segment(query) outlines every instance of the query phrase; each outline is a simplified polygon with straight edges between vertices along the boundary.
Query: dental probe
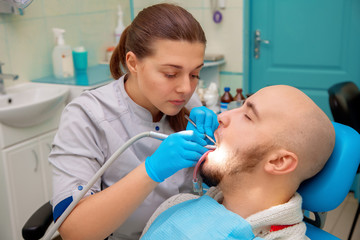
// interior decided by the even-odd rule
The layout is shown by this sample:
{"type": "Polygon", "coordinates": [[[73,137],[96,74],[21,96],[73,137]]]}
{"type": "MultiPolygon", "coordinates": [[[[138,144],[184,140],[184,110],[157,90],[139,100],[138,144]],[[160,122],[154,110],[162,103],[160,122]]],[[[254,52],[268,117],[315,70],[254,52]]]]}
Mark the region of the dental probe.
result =
{"type": "MultiPolygon", "coordinates": [[[[144,132],[137,135],[131,138],[126,142],[119,148],[113,154],[95,174],[83,188],[79,193],[73,195],[73,200],[54,224],[46,233],[43,239],[47,240],[51,240],[52,236],[71,212],[78,203],[83,197],[90,189],[95,183],[104,173],[111,164],[130,146],[135,142],[142,138],[146,137],[150,137],[155,139],[162,140],[167,139],[168,135],[160,133],[149,131],[151,132],[144,132]]],[[[215,149],[216,147],[212,145],[206,145],[205,148],[211,149],[215,149]]]]}
{"type": "MultiPolygon", "coordinates": [[[[161,133],[154,132],[150,132],[150,137],[157,139],[162,141],[162,140],[166,139],[169,135],[168,135],[161,133]]],[[[216,148],[216,146],[212,145],[205,145],[204,147],[210,150],[215,150],[216,148]]]]}
{"type": "MultiPolygon", "coordinates": [[[[196,124],[188,117],[190,116],[185,115],[185,118],[196,128],[197,128],[196,124]]],[[[206,137],[212,142],[216,145],[216,143],[211,137],[206,134],[204,134],[205,136],[206,137]]]]}

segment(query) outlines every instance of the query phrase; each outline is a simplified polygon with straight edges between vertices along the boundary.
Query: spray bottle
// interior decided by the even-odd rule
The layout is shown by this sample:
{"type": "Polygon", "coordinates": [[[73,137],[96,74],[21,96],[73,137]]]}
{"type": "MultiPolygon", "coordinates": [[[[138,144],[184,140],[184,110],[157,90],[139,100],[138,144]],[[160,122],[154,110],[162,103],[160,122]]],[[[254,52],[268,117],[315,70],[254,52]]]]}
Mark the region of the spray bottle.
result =
{"type": "Polygon", "coordinates": [[[125,28],[124,24],[123,23],[123,14],[122,9],[120,5],[118,5],[118,24],[116,28],[115,29],[115,44],[117,45],[119,42],[121,35],[125,28]]]}
{"type": "Polygon", "coordinates": [[[53,28],[53,30],[56,42],[56,46],[54,48],[52,55],[53,64],[54,76],[57,78],[64,78],[73,77],[74,75],[74,68],[73,63],[72,50],[70,46],[65,44],[64,38],[63,35],[65,33],[65,29],[53,28]]]}

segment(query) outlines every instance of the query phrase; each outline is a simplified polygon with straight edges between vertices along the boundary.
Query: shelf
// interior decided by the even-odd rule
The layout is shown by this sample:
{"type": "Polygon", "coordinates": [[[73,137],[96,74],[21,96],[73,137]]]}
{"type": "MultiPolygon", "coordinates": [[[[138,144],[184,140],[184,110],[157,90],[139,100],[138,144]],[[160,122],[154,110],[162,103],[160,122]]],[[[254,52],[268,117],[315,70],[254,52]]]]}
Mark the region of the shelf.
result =
{"type": "Polygon", "coordinates": [[[204,65],[203,68],[209,67],[220,66],[220,65],[225,64],[225,60],[223,59],[216,61],[204,61],[204,65]]]}

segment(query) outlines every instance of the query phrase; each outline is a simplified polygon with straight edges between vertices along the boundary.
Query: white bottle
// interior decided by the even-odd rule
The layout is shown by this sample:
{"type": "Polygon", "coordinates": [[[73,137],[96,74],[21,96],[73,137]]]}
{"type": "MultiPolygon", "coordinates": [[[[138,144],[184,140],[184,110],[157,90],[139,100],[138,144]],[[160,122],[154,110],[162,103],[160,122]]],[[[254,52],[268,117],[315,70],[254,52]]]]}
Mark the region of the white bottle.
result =
{"type": "Polygon", "coordinates": [[[74,75],[74,67],[73,63],[72,50],[70,46],[69,45],[65,45],[65,43],[63,35],[65,32],[65,30],[57,28],[53,28],[53,30],[56,40],[56,45],[53,50],[52,56],[53,64],[54,76],[57,78],[64,78],[73,77],[74,75]]]}
{"type": "Polygon", "coordinates": [[[205,91],[204,94],[204,96],[205,106],[216,113],[217,115],[220,111],[219,104],[219,97],[218,88],[216,84],[217,83],[212,82],[205,91]]]}
{"type": "Polygon", "coordinates": [[[125,28],[124,24],[123,23],[123,14],[122,9],[120,5],[118,5],[118,24],[116,28],[115,29],[115,44],[117,45],[119,42],[121,35],[125,28]]]}

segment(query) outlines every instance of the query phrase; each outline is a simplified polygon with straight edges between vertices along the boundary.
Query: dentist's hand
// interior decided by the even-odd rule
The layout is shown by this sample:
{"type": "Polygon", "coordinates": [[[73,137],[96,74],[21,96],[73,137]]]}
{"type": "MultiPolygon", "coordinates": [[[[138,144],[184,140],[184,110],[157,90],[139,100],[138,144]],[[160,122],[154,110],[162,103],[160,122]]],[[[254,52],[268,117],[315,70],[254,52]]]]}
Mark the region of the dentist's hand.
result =
{"type": "Polygon", "coordinates": [[[162,182],[168,177],[174,174],[181,169],[195,166],[197,162],[204,153],[208,150],[204,146],[208,143],[203,139],[203,136],[200,136],[192,131],[184,131],[172,134],[165,139],[160,145],[153,155],[147,158],[145,162],[145,166],[147,174],[149,175],[151,179],[157,182],[162,182]]]}
{"type": "MultiPolygon", "coordinates": [[[[203,106],[199,107],[197,107],[192,109],[190,113],[190,119],[195,123],[197,127],[193,126],[189,121],[186,128],[186,130],[192,130],[200,135],[206,134],[210,137],[215,140],[214,135],[214,131],[218,128],[219,124],[217,119],[217,115],[211,110],[203,106]]],[[[211,141],[206,138],[207,144],[214,145],[211,141]]]]}

